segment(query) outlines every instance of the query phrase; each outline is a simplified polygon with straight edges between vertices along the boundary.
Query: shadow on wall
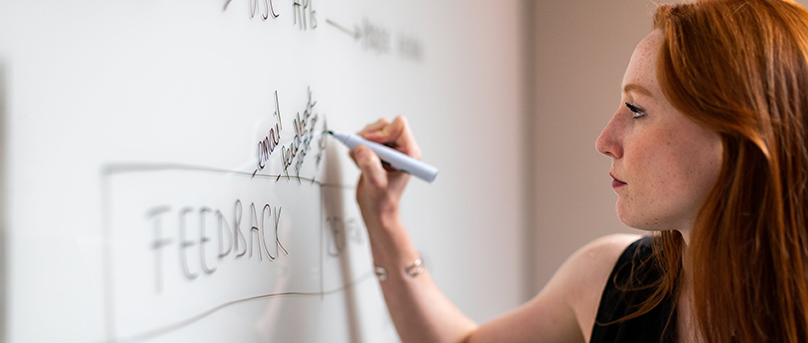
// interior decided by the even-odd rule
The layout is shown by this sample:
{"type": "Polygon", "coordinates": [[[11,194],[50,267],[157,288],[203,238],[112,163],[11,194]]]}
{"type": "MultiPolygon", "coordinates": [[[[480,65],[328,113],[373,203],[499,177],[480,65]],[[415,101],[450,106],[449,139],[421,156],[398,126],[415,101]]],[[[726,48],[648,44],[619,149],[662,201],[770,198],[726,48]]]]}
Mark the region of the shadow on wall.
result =
{"type": "MultiPolygon", "coordinates": [[[[344,215],[344,191],[353,193],[353,189],[343,189],[336,180],[342,180],[340,161],[340,154],[336,148],[337,140],[331,140],[327,147],[325,155],[325,165],[327,169],[327,179],[322,190],[322,201],[325,219],[344,215]],[[334,187],[326,186],[329,184],[338,185],[334,187]]],[[[354,289],[346,289],[344,293],[346,308],[346,314],[349,324],[349,334],[351,342],[364,342],[359,325],[360,319],[357,306],[357,301],[354,289]]],[[[349,284],[357,277],[351,269],[351,249],[344,248],[339,251],[339,257],[341,273],[343,284],[349,284]]],[[[341,247],[346,247],[346,225],[335,225],[335,230],[342,230],[322,233],[325,234],[333,234],[334,243],[341,242],[341,247]]],[[[330,230],[330,223],[327,219],[326,230],[330,230]]]]}
{"type": "MultiPolygon", "coordinates": [[[[346,230],[349,226],[342,223],[345,206],[346,192],[353,194],[354,187],[347,188],[341,185],[342,179],[340,161],[341,154],[336,148],[337,142],[332,140],[326,147],[324,164],[325,170],[320,190],[321,204],[320,218],[322,241],[321,249],[326,249],[325,253],[339,258],[341,281],[337,282],[345,287],[339,292],[344,298],[345,316],[348,326],[348,337],[350,342],[365,342],[360,325],[361,320],[357,306],[358,300],[352,285],[357,277],[351,267],[351,249],[347,248],[349,234],[346,230]],[[337,219],[332,223],[332,218],[337,219]]],[[[256,330],[265,341],[292,342],[309,342],[322,341],[324,333],[319,330],[301,330],[300,323],[311,323],[321,319],[311,315],[322,313],[323,300],[311,301],[299,301],[294,297],[278,297],[269,301],[264,313],[256,324],[256,330]]],[[[286,278],[275,284],[269,294],[282,294],[291,290],[286,278]]],[[[322,294],[321,297],[338,295],[322,294]]],[[[331,293],[330,289],[322,289],[327,293],[331,293]]]]}

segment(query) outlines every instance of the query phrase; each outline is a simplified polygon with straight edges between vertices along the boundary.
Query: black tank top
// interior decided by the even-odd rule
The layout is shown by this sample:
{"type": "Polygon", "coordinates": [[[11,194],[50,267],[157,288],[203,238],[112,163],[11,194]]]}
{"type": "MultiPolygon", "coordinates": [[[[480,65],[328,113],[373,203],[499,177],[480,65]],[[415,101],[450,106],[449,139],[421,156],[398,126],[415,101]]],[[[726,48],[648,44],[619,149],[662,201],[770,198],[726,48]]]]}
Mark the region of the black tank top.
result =
{"type": "Polygon", "coordinates": [[[654,289],[638,287],[644,285],[648,285],[659,279],[661,275],[661,270],[652,255],[652,240],[658,238],[645,237],[632,243],[621,255],[612,271],[602,295],[591,337],[590,343],[633,343],[637,342],[650,343],[673,343],[675,339],[675,330],[676,324],[672,300],[670,296],[648,313],[632,319],[615,323],[612,322],[636,311],[640,304],[652,294],[654,289]]]}

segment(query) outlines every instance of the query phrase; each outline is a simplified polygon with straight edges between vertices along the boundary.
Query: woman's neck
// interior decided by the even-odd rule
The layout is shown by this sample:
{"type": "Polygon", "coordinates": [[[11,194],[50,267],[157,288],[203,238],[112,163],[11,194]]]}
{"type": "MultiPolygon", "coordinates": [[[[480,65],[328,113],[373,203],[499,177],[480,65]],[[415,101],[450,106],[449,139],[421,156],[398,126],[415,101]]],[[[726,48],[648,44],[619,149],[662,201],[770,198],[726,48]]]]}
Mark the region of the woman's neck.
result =
{"type": "Polygon", "coordinates": [[[692,266],[689,262],[690,254],[689,256],[690,230],[680,230],[683,239],[682,252],[682,279],[679,285],[678,298],[676,299],[677,317],[677,330],[679,343],[690,343],[703,342],[699,330],[695,312],[693,294],[693,289],[692,266]]]}

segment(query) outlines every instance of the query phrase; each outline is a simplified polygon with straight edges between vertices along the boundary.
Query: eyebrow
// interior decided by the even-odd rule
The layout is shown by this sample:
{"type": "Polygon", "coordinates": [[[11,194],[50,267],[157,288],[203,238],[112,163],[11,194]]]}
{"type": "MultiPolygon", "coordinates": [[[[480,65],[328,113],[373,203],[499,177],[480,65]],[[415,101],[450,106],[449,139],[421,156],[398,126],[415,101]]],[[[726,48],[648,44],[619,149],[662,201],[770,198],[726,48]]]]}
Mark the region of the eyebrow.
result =
{"type": "Polygon", "coordinates": [[[623,92],[625,93],[632,92],[630,91],[635,91],[638,93],[645,95],[649,97],[653,97],[650,91],[647,89],[637,84],[631,83],[624,85],[623,92]]]}

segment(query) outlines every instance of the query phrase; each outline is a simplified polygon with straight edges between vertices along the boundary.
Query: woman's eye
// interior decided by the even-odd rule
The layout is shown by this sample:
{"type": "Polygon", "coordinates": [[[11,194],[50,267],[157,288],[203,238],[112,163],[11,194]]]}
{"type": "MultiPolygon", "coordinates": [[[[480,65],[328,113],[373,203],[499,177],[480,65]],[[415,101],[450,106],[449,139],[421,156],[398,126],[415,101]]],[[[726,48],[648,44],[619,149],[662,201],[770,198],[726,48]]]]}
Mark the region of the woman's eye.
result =
{"type": "Polygon", "coordinates": [[[636,119],[645,116],[645,112],[641,109],[627,102],[625,104],[630,111],[633,112],[633,118],[636,119]]]}

